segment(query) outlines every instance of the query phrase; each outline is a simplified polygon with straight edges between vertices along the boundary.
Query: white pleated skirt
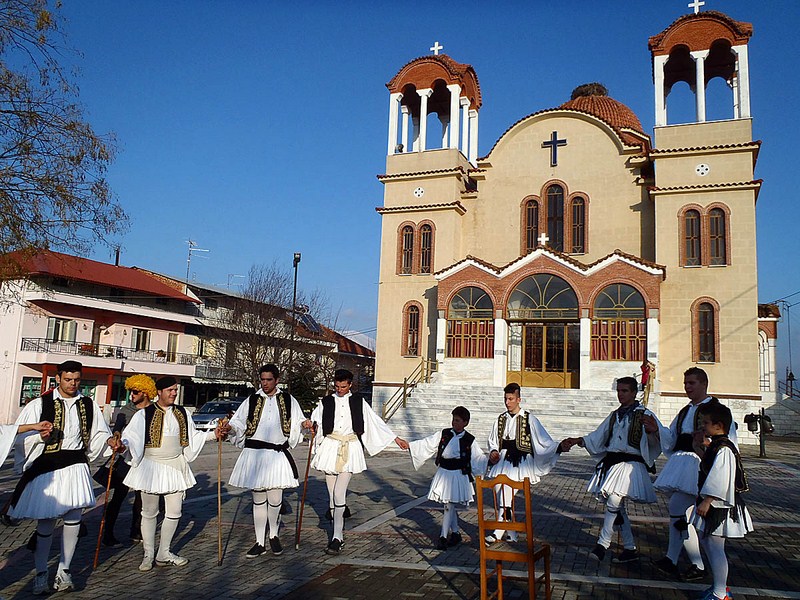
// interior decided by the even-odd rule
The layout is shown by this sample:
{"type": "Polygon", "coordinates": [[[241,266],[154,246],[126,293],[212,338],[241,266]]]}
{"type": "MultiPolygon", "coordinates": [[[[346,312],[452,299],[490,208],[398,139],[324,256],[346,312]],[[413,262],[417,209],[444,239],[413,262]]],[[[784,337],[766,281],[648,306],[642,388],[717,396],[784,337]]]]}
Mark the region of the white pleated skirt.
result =
{"type": "Polygon", "coordinates": [[[614,465],[610,468],[604,480],[600,482],[600,477],[597,472],[590,481],[588,491],[597,495],[602,500],[613,494],[628,498],[638,503],[653,503],[657,500],[652,481],[645,464],[636,462],[623,462],[614,465]]]}
{"type": "Polygon", "coordinates": [[[61,517],[71,510],[81,508],[90,508],[95,506],[95,496],[89,466],[84,463],[78,463],[64,468],[40,475],[32,480],[25,488],[16,506],[10,509],[8,513],[11,518],[48,519],[61,517]]]}
{"type": "Polygon", "coordinates": [[[339,443],[340,442],[329,437],[323,437],[316,449],[311,465],[314,469],[325,472],[327,474],[337,474],[341,472],[360,473],[367,469],[366,461],[363,447],[358,439],[347,442],[349,445],[349,455],[348,460],[342,469],[337,471],[336,466],[339,443]]]}
{"type": "Polygon", "coordinates": [[[698,478],[700,459],[694,452],[678,451],[670,457],[654,484],[655,489],[663,493],[682,492],[694,496],[698,494],[698,478]]]}
{"type": "Polygon", "coordinates": [[[438,468],[432,480],[428,496],[429,500],[442,503],[456,503],[466,505],[470,504],[474,499],[474,490],[468,475],[463,474],[460,470],[450,470],[438,468]]]}
{"type": "MultiPolygon", "coordinates": [[[[737,510],[738,514],[738,522],[733,520],[729,515],[714,531],[708,533],[711,535],[728,538],[742,538],[748,533],[754,530],[753,524],[749,512],[745,506],[737,510]]],[[[691,506],[687,515],[688,522],[694,526],[701,537],[705,534],[706,526],[704,518],[696,512],[696,506],[691,506]]]]}
{"type": "Polygon", "coordinates": [[[511,462],[504,460],[505,454],[505,449],[501,453],[501,459],[489,469],[488,478],[493,478],[501,474],[503,474],[515,481],[522,481],[527,477],[530,481],[531,485],[537,484],[541,478],[534,468],[534,459],[532,455],[528,455],[517,467],[513,466],[511,462]]]}
{"type": "Polygon", "coordinates": [[[289,461],[283,452],[265,449],[244,448],[235,465],[228,483],[235,487],[254,490],[294,488],[298,486],[298,480],[294,475],[289,461]]]}
{"type": "Polygon", "coordinates": [[[152,494],[168,494],[186,490],[194,486],[196,480],[185,458],[181,455],[166,462],[160,462],[144,457],[136,467],[132,466],[124,480],[124,484],[134,490],[152,494]]]}

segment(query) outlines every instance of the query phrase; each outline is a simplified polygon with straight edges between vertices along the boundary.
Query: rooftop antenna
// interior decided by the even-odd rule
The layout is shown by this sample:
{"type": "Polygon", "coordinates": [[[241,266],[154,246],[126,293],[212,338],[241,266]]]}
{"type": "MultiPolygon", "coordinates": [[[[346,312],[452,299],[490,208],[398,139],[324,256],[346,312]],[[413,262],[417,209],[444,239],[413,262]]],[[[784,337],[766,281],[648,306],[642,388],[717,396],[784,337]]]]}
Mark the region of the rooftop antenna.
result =
{"type": "Polygon", "coordinates": [[[245,278],[245,276],[244,275],[236,274],[228,274],[227,277],[227,288],[230,289],[231,287],[231,280],[235,278],[245,278]]]}
{"type": "Polygon", "coordinates": [[[189,238],[186,242],[188,245],[187,261],[186,278],[186,283],[188,286],[189,280],[191,260],[194,253],[203,252],[209,252],[210,250],[198,248],[196,242],[189,238]]]}

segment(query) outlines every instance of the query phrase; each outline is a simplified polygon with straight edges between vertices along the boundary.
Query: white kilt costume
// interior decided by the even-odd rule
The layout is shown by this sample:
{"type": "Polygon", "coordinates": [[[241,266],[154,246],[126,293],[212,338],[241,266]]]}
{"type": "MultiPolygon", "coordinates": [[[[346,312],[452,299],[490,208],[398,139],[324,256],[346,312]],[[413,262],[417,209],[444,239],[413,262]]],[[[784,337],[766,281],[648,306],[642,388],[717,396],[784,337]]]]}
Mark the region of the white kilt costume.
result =
{"type": "MultiPolygon", "coordinates": [[[[736,522],[730,515],[708,534],[728,538],[741,538],[747,533],[753,531],[753,525],[749,512],[745,506],[736,507],[735,498],[735,489],[736,461],[734,453],[728,447],[721,447],[718,451],[706,480],[699,492],[700,498],[711,496],[720,499],[712,501],[712,507],[719,508],[733,509],[738,513],[736,522]]],[[[695,507],[690,508],[688,522],[694,526],[698,532],[706,532],[706,524],[704,518],[697,513],[695,507]]]]}
{"type": "MultiPolygon", "coordinates": [[[[251,397],[242,403],[230,421],[231,431],[228,439],[236,446],[243,449],[234,467],[229,482],[232,486],[254,490],[282,489],[298,487],[298,478],[294,475],[290,462],[283,452],[270,449],[249,448],[245,447],[251,397]]],[[[255,393],[262,398],[264,403],[258,424],[250,439],[277,445],[281,445],[287,442],[290,448],[294,448],[302,440],[302,423],[305,417],[300,406],[294,397],[290,397],[290,415],[291,423],[288,439],[283,433],[277,395],[267,396],[263,389],[255,393]]]]}
{"type": "Polygon", "coordinates": [[[633,447],[628,443],[631,427],[634,421],[634,411],[641,412],[658,420],[653,412],[643,408],[637,408],[630,411],[620,421],[618,411],[612,412],[595,431],[583,437],[584,446],[591,456],[602,460],[609,453],[624,453],[643,457],[644,463],[631,461],[620,462],[610,467],[604,475],[597,470],[589,483],[587,491],[596,494],[601,501],[614,494],[642,503],[656,503],[656,495],[647,468],[653,466],[656,459],[661,453],[661,448],[658,432],[647,435],[642,424],[641,438],[638,447],[633,447]],[[613,426],[613,431],[608,430],[613,426]]]}
{"type": "MultiPolygon", "coordinates": [[[[9,509],[8,515],[13,518],[50,519],[59,517],[74,509],[94,507],[96,501],[90,469],[88,463],[78,463],[37,476],[25,487],[16,505],[9,509]]],[[[77,406],[79,396],[72,398],[63,398],[56,387],[53,391],[54,398],[64,402],[64,423],[61,450],[84,450],[84,443],[81,437],[80,419],[77,406]]],[[[19,472],[25,472],[43,452],[47,443],[40,436],[38,430],[19,434],[14,468],[19,472]]],[[[92,401],[92,425],[89,434],[89,449],[85,452],[90,463],[106,451],[112,453],[106,442],[112,435],[99,406],[92,401]]],[[[39,423],[42,419],[42,398],[37,398],[27,404],[18,417],[15,428],[20,425],[39,423]]]]}
{"type": "Polygon", "coordinates": [[[364,431],[360,441],[352,428],[352,418],[349,401],[352,393],[343,396],[333,395],[335,409],[332,435],[324,435],[321,429],[323,410],[322,400],[318,404],[309,419],[320,426],[315,439],[315,447],[312,467],[327,474],[334,475],[344,472],[361,473],[367,469],[364,448],[372,457],[394,442],[396,436],[388,426],[372,409],[366,401],[362,399],[363,407],[364,431]]]}
{"type": "Polygon", "coordinates": [[[215,431],[203,432],[197,430],[191,418],[187,413],[188,446],[184,447],[180,445],[180,428],[175,414],[176,408],[170,406],[165,409],[155,404],[156,408],[164,413],[162,419],[161,446],[156,448],[145,448],[146,409],[138,410],[122,433],[122,441],[130,453],[130,469],[124,480],[124,486],[146,493],[161,495],[184,491],[194,486],[196,480],[188,464],[195,460],[202,450],[206,441],[215,438],[215,431]]]}
{"type": "MultiPolygon", "coordinates": [[[[433,477],[428,495],[429,500],[442,503],[456,503],[466,505],[470,504],[474,498],[474,488],[469,476],[460,470],[445,469],[440,466],[433,477]]],[[[409,449],[414,467],[417,471],[429,458],[437,455],[442,436],[441,431],[424,438],[410,442],[409,449]]],[[[472,473],[476,475],[481,475],[485,472],[487,459],[476,440],[470,446],[470,462],[472,473]]],[[[453,436],[443,450],[441,457],[445,459],[455,459],[460,457],[460,442],[466,432],[456,434],[453,430],[453,436]]]]}
{"type": "Polygon", "coordinates": [[[498,432],[498,419],[495,420],[488,439],[489,452],[496,450],[500,452],[500,460],[489,469],[488,478],[494,478],[502,473],[515,481],[522,481],[527,477],[532,485],[538,483],[543,476],[550,472],[559,457],[557,451],[559,443],[553,440],[536,417],[524,410],[519,410],[516,415],[507,414],[504,432],[498,432]],[[515,440],[517,433],[517,422],[522,414],[527,414],[531,437],[531,444],[532,452],[523,458],[518,466],[514,466],[510,461],[506,460],[506,450],[501,448],[501,442],[505,440],[515,440]]]}
{"type": "MultiPolygon", "coordinates": [[[[700,459],[694,451],[682,450],[674,450],[679,434],[693,434],[695,429],[694,424],[697,407],[712,400],[708,397],[696,405],[690,405],[678,431],[678,420],[680,413],[673,420],[668,428],[660,424],[661,448],[668,460],[654,484],[656,490],[667,493],[680,492],[693,496],[697,494],[698,475],[700,459]]],[[[738,441],[736,433],[736,425],[734,421],[728,438],[738,447],[738,441]]]]}
{"type": "Polygon", "coordinates": [[[0,467],[10,452],[14,445],[18,426],[14,424],[15,425],[0,425],[0,467]]]}

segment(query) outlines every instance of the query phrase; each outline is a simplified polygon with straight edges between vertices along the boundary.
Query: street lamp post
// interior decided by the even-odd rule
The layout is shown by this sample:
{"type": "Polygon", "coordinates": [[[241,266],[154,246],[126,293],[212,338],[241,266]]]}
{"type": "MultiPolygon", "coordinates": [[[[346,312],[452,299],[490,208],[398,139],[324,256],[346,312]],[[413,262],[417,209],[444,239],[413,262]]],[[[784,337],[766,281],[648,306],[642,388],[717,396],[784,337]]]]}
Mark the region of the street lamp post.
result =
{"type": "Polygon", "coordinates": [[[287,375],[287,380],[292,375],[293,369],[293,364],[296,328],[297,321],[296,316],[296,302],[297,290],[298,266],[301,260],[301,253],[295,252],[293,256],[294,279],[293,288],[292,310],[291,341],[289,359],[289,372],[287,375]]]}

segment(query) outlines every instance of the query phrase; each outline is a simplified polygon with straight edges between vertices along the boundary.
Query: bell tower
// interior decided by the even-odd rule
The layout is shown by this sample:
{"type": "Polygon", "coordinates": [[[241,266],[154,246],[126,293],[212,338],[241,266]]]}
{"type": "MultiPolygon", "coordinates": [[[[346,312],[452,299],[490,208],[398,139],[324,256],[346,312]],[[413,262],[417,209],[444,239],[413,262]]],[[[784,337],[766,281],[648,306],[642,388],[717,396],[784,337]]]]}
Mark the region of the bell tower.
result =
{"type": "Polygon", "coordinates": [[[478,156],[478,114],[481,104],[480,89],[475,71],[470,65],[458,63],[448,56],[439,53],[442,48],[437,41],[432,48],[433,55],[415,59],[405,65],[387,85],[390,93],[387,154],[390,155],[444,148],[459,150],[474,165],[478,156]],[[429,115],[436,113],[441,127],[440,133],[429,129],[429,115]]]}

